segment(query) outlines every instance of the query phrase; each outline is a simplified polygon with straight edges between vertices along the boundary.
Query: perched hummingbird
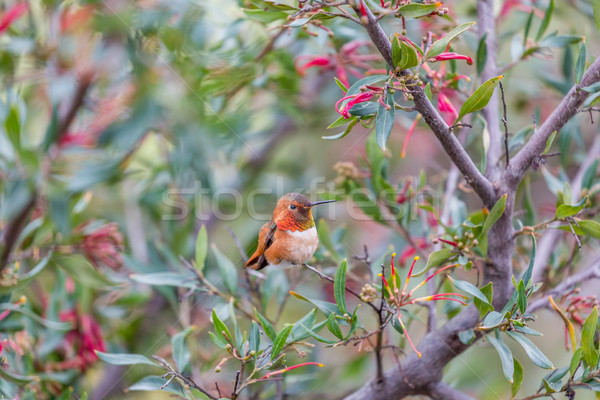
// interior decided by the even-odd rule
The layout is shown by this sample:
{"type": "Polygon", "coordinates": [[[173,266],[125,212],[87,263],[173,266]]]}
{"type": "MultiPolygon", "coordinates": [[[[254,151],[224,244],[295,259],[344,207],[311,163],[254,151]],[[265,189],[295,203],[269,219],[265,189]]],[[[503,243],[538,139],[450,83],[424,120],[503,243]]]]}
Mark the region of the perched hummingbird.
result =
{"type": "Polygon", "coordinates": [[[279,199],[271,220],[262,226],[260,230],[257,249],[243,267],[258,270],[265,268],[268,264],[274,266],[303,264],[312,257],[318,246],[318,238],[314,220],[310,209],[316,205],[335,201],[336,200],[321,201],[312,203],[303,195],[296,193],[287,193],[279,199]]]}

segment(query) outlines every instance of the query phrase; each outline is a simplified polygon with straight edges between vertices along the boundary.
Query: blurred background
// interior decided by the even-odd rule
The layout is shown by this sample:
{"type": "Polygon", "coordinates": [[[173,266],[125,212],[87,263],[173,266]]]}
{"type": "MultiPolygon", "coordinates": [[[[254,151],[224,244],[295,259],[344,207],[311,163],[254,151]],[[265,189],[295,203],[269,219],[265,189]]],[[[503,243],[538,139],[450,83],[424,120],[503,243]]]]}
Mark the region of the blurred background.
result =
{"type": "MultiPolygon", "coordinates": [[[[288,192],[301,192],[314,201],[335,198],[339,202],[314,209],[322,244],[313,261],[331,276],[342,258],[349,259],[349,285],[359,291],[395,250],[406,268],[418,251],[407,242],[406,231],[421,251],[429,252],[439,231],[437,218],[417,205],[427,203],[450,225],[458,225],[472,212],[480,211],[482,206],[456,171],[457,189],[445,194],[451,167],[447,156],[423,122],[406,139],[416,114],[399,111],[385,152],[376,147],[371,129],[358,124],[347,136],[337,140],[322,139],[343,132],[344,127],[326,128],[340,116],[333,105],[344,95],[333,79],[346,74],[349,83],[385,67],[363,30],[348,20],[324,20],[325,29],[311,24],[284,29],[286,6],[259,1],[199,0],[88,1],[4,0],[0,5],[0,190],[0,221],[6,245],[16,221],[22,220],[2,274],[2,302],[16,304],[22,295],[28,299],[23,308],[43,318],[42,322],[25,321],[17,311],[0,320],[1,337],[16,345],[2,350],[6,364],[23,375],[41,374],[42,380],[25,391],[8,379],[0,382],[5,398],[54,398],[87,392],[90,399],[167,399],[172,393],[122,391],[149,373],[150,366],[113,366],[96,359],[94,351],[170,356],[172,335],[194,325],[187,339],[192,374],[230,388],[236,366],[225,364],[219,375],[213,371],[225,354],[208,338],[213,307],[227,320],[229,302],[201,291],[183,299],[184,289],[130,278],[132,274],[185,271],[180,258],[194,259],[197,232],[205,225],[210,246],[204,274],[220,289],[229,282],[243,286],[242,253],[253,253],[259,229],[269,218],[278,198],[288,192]],[[373,191],[370,181],[374,161],[385,164],[385,178],[393,188],[398,214],[388,222],[360,198],[349,196],[349,181],[373,191]],[[223,254],[236,269],[225,277],[218,256],[223,254]],[[15,284],[19,271],[36,271],[26,284],[15,284]],[[55,331],[55,322],[75,324],[79,329],[55,331]],[[366,246],[371,263],[364,261],[366,246]]],[[[541,42],[523,38],[523,28],[531,14],[537,28],[549,2],[507,0],[497,5],[499,64],[504,70],[512,148],[517,149],[532,131],[534,119],[543,121],[574,82],[576,57],[586,36],[588,60],[597,54],[598,44],[589,1],[558,1],[548,32],[559,31],[560,37],[541,42]]],[[[323,362],[326,366],[286,376],[286,393],[292,398],[338,398],[374,376],[374,357],[367,344],[327,348],[316,342],[287,356],[289,366],[304,360],[323,362]]],[[[534,172],[518,198],[517,213],[525,225],[553,217],[556,194],[576,171],[599,129],[586,113],[567,124],[552,146],[562,153],[534,172]]],[[[334,301],[332,287],[304,269],[265,270],[266,313],[274,317],[278,329],[310,311],[311,305],[288,296],[288,288],[310,297],[334,301]]],[[[496,351],[480,342],[449,364],[445,380],[481,400],[511,397],[496,351]]],[[[477,61],[472,65],[454,59],[445,66],[452,74],[471,77],[453,82],[455,108],[480,84],[477,69],[478,36],[470,30],[453,47],[477,61]]],[[[447,1],[449,16],[406,21],[407,36],[418,44],[426,31],[477,20],[476,1],[447,1]]],[[[556,365],[569,365],[561,319],[553,312],[541,311],[534,327],[547,334],[534,340],[556,365]]],[[[482,165],[482,120],[475,116],[471,128],[456,132],[478,165],[482,165]]],[[[535,391],[546,372],[532,365],[520,347],[508,343],[526,371],[522,396],[535,391]]],[[[566,234],[549,262],[561,269],[574,243],[566,234]]],[[[411,330],[413,339],[425,332],[426,309],[416,308],[411,330]]],[[[522,247],[514,257],[517,270],[528,265],[529,247],[522,247]]],[[[383,23],[387,33],[401,32],[402,20],[390,18],[383,23]]],[[[360,309],[366,327],[377,323],[367,310],[360,309]]],[[[384,358],[386,367],[396,364],[391,351],[384,358]]],[[[439,304],[440,315],[452,312],[449,305],[439,304]]],[[[265,399],[276,394],[273,385],[264,391],[265,399]]],[[[577,394],[577,399],[593,399],[593,392],[577,394]]],[[[474,283],[476,272],[460,274],[474,283]]]]}

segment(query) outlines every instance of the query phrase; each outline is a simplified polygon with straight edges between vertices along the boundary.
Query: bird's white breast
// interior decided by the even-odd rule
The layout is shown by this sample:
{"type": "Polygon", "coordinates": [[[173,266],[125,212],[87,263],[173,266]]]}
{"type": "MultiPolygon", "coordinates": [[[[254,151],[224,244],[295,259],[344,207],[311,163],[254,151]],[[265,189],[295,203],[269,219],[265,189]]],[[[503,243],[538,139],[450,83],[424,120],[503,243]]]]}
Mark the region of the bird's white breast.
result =
{"type": "Polygon", "coordinates": [[[318,237],[316,227],[311,228],[303,231],[286,231],[286,234],[289,235],[290,240],[287,241],[288,245],[288,260],[281,260],[281,264],[285,263],[288,264],[302,264],[308,261],[312,257],[318,246],[318,237]]]}

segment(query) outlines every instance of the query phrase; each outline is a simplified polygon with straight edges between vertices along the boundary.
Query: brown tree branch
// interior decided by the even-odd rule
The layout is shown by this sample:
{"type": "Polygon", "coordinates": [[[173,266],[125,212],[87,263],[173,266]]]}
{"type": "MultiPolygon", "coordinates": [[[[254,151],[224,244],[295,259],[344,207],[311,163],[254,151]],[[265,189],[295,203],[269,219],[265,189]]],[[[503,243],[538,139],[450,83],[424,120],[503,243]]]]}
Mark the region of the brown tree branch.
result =
{"type": "MultiPolygon", "coordinates": [[[[492,185],[478,169],[458,140],[426,95],[422,87],[418,86],[414,80],[408,80],[407,86],[411,87],[411,94],[413,95],[415,107],[429,126],[453,162],[459,169],[467,182],[475,191],[486,206],[491,208],[497,199],[497,196],[492,185]]],[[[392,70],[394,69],[391,53],[391,44],[386,34],[369,8],[364,6],[367,18],[363,25],[374,44],[392,70]]],[[[401,76],[410,76],[412,72],[403,69],[401,76]]],[[[362,15],[360,9],[355,9],[358,16],[362,15]]]]}
{"type": "Polygon", "coordinates": [[[580,89],[600,81],[600,58],[597,58],[584,74],[579,85],[574,85],[569,91],[552,113],[517,154],[513,158],[510,166],[506,169],[503,180],[511,189],[515,190],[522,178],[525,172],[533,162],[535,158],[540,156],[544,149],[548,139],[553,132],[558,131],[575,115],[588,97],[589,93],[580,89]]]}
{"type": "Polygon", "coordinates": [[[595,260],[592,264],[578,273],[567,278],[555,287],[545,292],[542,297],[530,303],[527,308],[527,312],[534,312],[542,308],[547,307],[549,303],[548,298],[548,294],[554,298],[557,298],[573,289],[578,284],[593,279],[600,279],[600,258],[595,260]]]}
{"type": "Polygon", "coordinates": [[[438,382],[438,383],[431,385],[429,389],[429,395],[432,399],[437,400],[474,400],[473,398],[453,388],[447,384],[443,382],[438,382]]]}

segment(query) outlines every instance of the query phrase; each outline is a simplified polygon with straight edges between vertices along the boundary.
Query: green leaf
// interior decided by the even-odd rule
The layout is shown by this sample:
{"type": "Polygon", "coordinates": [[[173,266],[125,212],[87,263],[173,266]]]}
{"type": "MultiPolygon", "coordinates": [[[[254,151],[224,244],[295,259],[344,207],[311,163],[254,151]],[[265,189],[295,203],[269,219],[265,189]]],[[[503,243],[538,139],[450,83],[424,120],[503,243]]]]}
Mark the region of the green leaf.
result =
{"type": "Polygon", "coordinates": [[[347,93],[348,89],[348,87],[336,77],[334,77],[334,79],[339,88],[343,91],[341,92],[347,93]]]}
{"type": "Polygon", "coordinates": [[[411,68],[419,64],[419,61],[416,49],[411,45],[402,40],[398,37],[395,37],[394,44],[392,48],[392,56],[395,67],[402,70],[411,68]]]}
{"type": "Polygon", "coordinates": [[[233,342],[233,338],[228,328],[221,320],[218,316],[214,308],[212,311],[212,320],[215,332],[218,336],[226,336],[229,340],[233,342]]]}
{"type": "Polygon", "coordinates": [[[417,277],[421,276],[431,268],[440,266],[451,257],[453,256],[452,250],[446,248],[442,248],[442,249],[432,252],[429,256],[426,266],[421,270],[417,272],[413,272],[410,277],[417,277]]]}
{"type": "Polygon", "coordinates": [[[431,86],[430,82],[427,82],[426,87],[425,85],[424,91],[427,97],[431,102],[432,99],[432,95],[431,86]]]}
{"type": "Polygon", "coordinates": [[[276,337],[276,333],[274,328],[272,324],[263,316],[255,309],[254,312],[260,323],[263,328],[264,331],[267,336],[272,341],[274,341],[276,337]]]}
{"type": "Polygon", "coordinates": [[[525,47],[527,43],[527,41],[532,23],[533,19],[535,15],[535,10],[532,10],[529,15],[525,26],[523,41],[523,47],[525,47]]]}
{"type": "Polygon", "coordinates": [[[334,303],[329,302],[315,299],[310,299],[296,292],[290,290],[289,293],[293,296],[301,300],[311,303],[327,316],[332,313],[334,313],[337,315],[343,315],[338,306],[334,303]]]}
{"type": "Polygon", "coordinates": [[[582,188],[585,188],[589,189],[592,187],[594,179],[595,178],[597,169],[598,169],[599,159],[597,159],[592,163],[591,163],[584,173],[582,179],[582,185],[581,183],[582,188]]]}
{"type": "Polygon", "coordinates": [[[481,75],[485,67],[487,60],[487,46],[486,42],[487,34],[486,32],[481,38],[478,45],[476,61],[477,69],[477,75],[481,75]]]}
{"type": "Polygon", "coordinates": [[[379,75],[371,75],[361,79],[357,81],[352,85],[351,85],[346,94],[346,96],[350,96],[358,94],[361,92],[361,88],[366,85],[373,85],[377,83],[388,79],[390,76],[381,74],[379,75]]]}
{"type": "Polygon", "coordinates": [[[583,221],[578,221],[578,223],[582,230],[588,235],[600,240],[600,225],[597,221],[591,220],[581,220],[583,221]]]}
{"type": "Polygon", "coordinates": [[[176,380],[172,380],[169,384],[163,387],[168,381],[168,380],[159,376],[146,376],[131,386],[126,390],[131,391],[158,391],[158,390],[174,394],[181,398],[186,398],[185,392],[180,385],[176,380]]]}
{"type": "Polygon", "coordinates": [[[575,205],[561,204],[557,209],[555,213],[555,218],[561,220],[566,218],[571,217],[577,214],[584,208],[588,198],[587,196],[582,199],[575,205]]]}
{"type": "Polygon", "coordinates": [[[595,93],[599,91],[600,91],[600,82],[597,82],[593,84],[585,87],[582,87],[581,89],[589,93],[595,93]]]}
{"type": "Polygon", "coordinates": [[[51,262],[63,270],[68,274],[76,281],[87,287],[100,289],[115,285],[114,283],[92,266],[84,256],[79,254],[56,254],[52,257],[51,262]]]}
{"type": "Polygon", "coordinates": [[[185,343],[186,338],[194,329],[195,331],[195,326],[191,326],[182,331],[177,333],[171,338],[172,350],[172,355],[178,370],[180,372],[184,371],[188,364],[191,358],[191,354],[185,343]]]}
{"type": "Polygon", "coordinates": [[[494,327],[500,324],[501,324],[504,319],[504,314],[500,313],[496,311],[491,311],[484,319],[482,323],[482,326],[488,328],[494,327]]]}
{"type": "Polygon", "coordinates": [[[337,341],[335,341],[324,338],[309,328],[303,325],[302,326],[310,336],[317,340],[317,341],[328,344],[335,344],[339,342],[337,341]]]}
{"type": "Polygon", "coordinates": [[[525,313],[527,305],[527,296],[525,290],[525,285],[523,281],[524,280],[520,280],[517,285],[516,289],[518,294],[517,300],[517,304],[520,312],[523,314],[525,313]]]}
{"type": "Polygon", "coordinates": [[[115,365],[136,365],[143,364],[155,366],[159,366],[158,365],[146,357],[142,355],[138,354],[118,353],[106,353],[95,350],[95,354],[102,360],[110,364],[115,365]]]}
{"type": "Polygon", "coordinates": [[[580,347],[575,350],[575,351],[571,359],[569,369],[570,375],[574,375],[579,366],[580,362],[581,361],[583,356],[583,352],[581,347],[580,347]]]}
{"type": "Polygon", "coordinates": [[[435,57],[446,51],[446,50],[451,42],[453,40],[463,33],[471,28],[477,22],[469,22],[461,25],[455,28],[448,33],[440,39],[433,43],[429,50],[428,50],[425,59],[435,57]]]}
{"type": "Polygon", "coordinates": [[[488,103],[490,99],[493,94],[495,89],[499,82],[503,77],[502,75],[495,77],[490,79],[483,83],[465,102],[462,106],[460,110],[458,118],[456,120],[457,122],[461,120],[461,118],[470,113],[483,109],[488,103]]]}
{"type": "Polygon", "coordinates": [[[14,373],[9,371],[2,367],[0,367],[0,377],[4,378],[7,381],[15,383],[21,385],[25,385],[32,382],[39,380],[39,377],[35,376],[26,376],[14,373]]]}
{"type": "Polygon", "coordinates": [[[293,324],[286,327],[278,334],[273,342],[271,353],[271,360],[273,360],[279,355],[283,348],[286,342],[288,336],[293,328],[293,324]]]}
{"type": "Polygon", "coordinates": [[[13,285],[9,286],[0,286],[0,294],[12,293],[17,290],[25,287],[43,271],[48,264],[52,255],[51,251],[47,256],[40,260],[31,270],[24,274],[19,277],[17,283],[13,285]]]}
{"type": "Polygon", "coordinates": [[[549,25],[554,8],[554,0],[550,0],[550,3],[547,9],[543,20],[541,24],[536,37],[536,41],[540,41],[540,40],[544,34],[547,29],[549,25]]]}
{"type": "Polygon", "coordinates": [[[397,13],[401,14],[404,18],[417,18],[421,17],[426,16],[434,12],[442,5],[441,1],[436,3],[428,4],[417,3],[407,4],[398,8],[397,13]]]}
{"type": "Polygon", "coordinates": [[[299,18],[295,20],[288,24],[284,25],[285,27],[289,27],[294,28],[303,26],[311,20],[311,17],[307,18],[299,18]]]}
{"type": "Polygon", "coordinates": [[[514,375],[513,383],[511,388],[513,397],[516,396],[516,395],[519,390],[524,378],[524,372],[522,367],[518,360],[515,358],[513,358],[514,364],[514,375]]]}
{"type": "Polygon", "coordinates": [[[594,342],[594,339],[597,327],[598,319],[598,308],[595,306],[583,325],[582,336],[582,349],[583,359],[591,369],[595,369],[599,358],[599,354],[594,342]]]}
{"type": "Polygon", "coordinates": [[[305,315],[305,316],[295,323],[291,333],[292,341],[297,341],[302,340],[307,337],[310,336],[302,326],[307,326],[312,328],[315,324],[316,319],[317,315],[317,308],[313,308],[310,312],[305,315]]]}
{"type": "Polygon", "coordinates": [[[198,270],[202,272],[204,270],[207,253],[207,246],[208,246],[206,225],[202,225],[199,231],[196,239],[195,252],[195,261],[196,265],[195,265],[198,270]]]}
{"type": "Polygon", "coordinates": [[[581,45],[578,58],[576,62],[575,71],[575,75],[576,83],[579,84],[583,75],[585,69],[586,57],[586,43],[584,40],[581,45]]]}
{"type": "Polygon", "coordinates": [[[250,351],[254,351],[258,353],[260,346],[260,333],[257,322],[256,321],[252,321],[249,338],[249,345],[248,350],[250,351]]]}
{"type": "Polygon", "coordinates": [[[525,288],[529,288],[533,284],[532,279],[532,274],[536,256],[536,240],[534,235],[532,235],[532,248],[530,260],[528,267],[521,278],[521,279],[525,284],[525,288]]]}
{"type": "Polygon", "coordinates": [[[527,338],[521,334],[510,331],[505,332],[513,339],[519,343],[523,348],[527,354],[534,364],[542,368],[549,369],[554,368],[552,364],[544,354],[527,338]]]}
{"type": "Polygon", "coordinates": [[[131,274],[130,279],[144,284],[156,286],[171,286],[187,288],[193,288],[197,287],[195,278],[181,273],[173,272],[155,272],[157,273],[139,274],[131,274]]]}
{"type": "Polygon", "coordinates": [[[463,344],[467,345],[473,342],[475,335],[474,331],[471,329],[466,329],[468,330],[463,330],[458,333],[459,339],[463,344]]]}
{"type": "Polygon", "coordinates": [[[593,10],[593,19],[596,27],[599,32],[600,32],[600,1],[596,0],[592,0],[591,3],[593,10]]]}
{"type": "MultiPolygon", "coordinates": [[[[351,119],[350,122],[345,129],[345,130],[337,134],[328,136],[322,136],[322,139],[327,140],[336,140],[344,137],[348,135],[351,131],[354,126],[359,122],[359,118],[354,117],[356,118],[351,119]]],[[[341,119],[345,121],[345,119],[342,115],[341,119]]]]}
{"type": "Polygon", "coordinates": [[[509,348],[503,342],[496,329],[495,333],[496,337],[494,337],[494,334],[490,334],[486,335],[486,340],[494,347],[498,354],[500,358],[504,375],[509,382],[514,383],[514,363],[513,356],[509,348]]]}
{"type": "Polygon", "coordinates": [[[547,154],[551,147],[557,134],[557,131],[554,131],[547,140],[546,143],[546,145],[543,154],[547,154]]]}
{"type": "Polygon", "coordinates": [[[475,286],[469,282],[465,281],[457,280],[448,275],[448,278],[454,286],[478,299],[484,303],[491,306],[491,304],[487,297],[475,286]]]}
{"type": "Polygon", "coordinates": [[[386,150],[386,143],[391,133],[393,127],[395,115],[395,111],[393,95],[388,90],[386,97],[386,104],[390,107],[388,111],[384,106],[380,104],[377,113],[375,131],[377,143],[382,150],[386,150]]]}
{"type": "Polygon", "coordinates": [[[212,249],[217,261],[217,265],[226,288],[231,294],[235,294],[237,286],[237,268],[229,258],[219,251],[219,250],[213,243],[212,249]]]}
{"type": "Polygon", "coordinates": [[[334,282],[334,296],[336,300],[337,305],[340,311],[345,314],[348,313],[346,302],[346,295],[345,291],[346,285],[346,278],[347,262],[344,258],[339,265],[336,272],[334,282]]]}
{"type": "Polygon", "coordinates": [[[319,241],[319,243],[329,251],[329,256],[337,262],[340,262],[339,258],[340,258],[331,239],[330,231],[324,218],[320,218],[318,222],[318,226],[317,230],[319,241]]]}
{"type": "Polygon", "coordinates": [[[481,237],[486,234],[489,230],[497,221],[501,217],[504,212],[506,204],[507,198],[507,194],[504,194],[496,203],[490,211],[483,224],[482,231],[479,237],[481,237]]]}
{"type": "Polygon", "coordinates": [[[484,303],[477,298],[473,300],[476,307],[480,312],[480,316],[484,316],[494,309],[491,305],[493,297],[493,282],[489,282],[489,283],[479,289],[485,296],[488,300],[488,304],[484,303]]]}
{"type": "Polygon", "coordinates": [[[330,332],[340,339],[341,340],[343,340],[344,336],[340,327],[340,326],[335,317],[334,313],[330,314],[327,320],[327,326],[330,332]]]}

